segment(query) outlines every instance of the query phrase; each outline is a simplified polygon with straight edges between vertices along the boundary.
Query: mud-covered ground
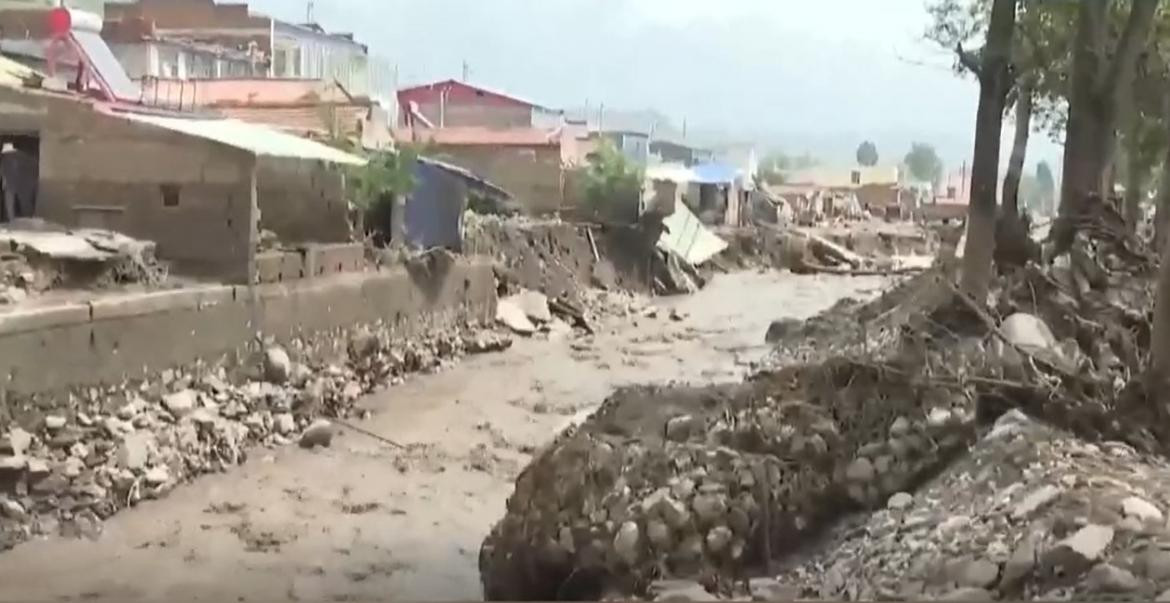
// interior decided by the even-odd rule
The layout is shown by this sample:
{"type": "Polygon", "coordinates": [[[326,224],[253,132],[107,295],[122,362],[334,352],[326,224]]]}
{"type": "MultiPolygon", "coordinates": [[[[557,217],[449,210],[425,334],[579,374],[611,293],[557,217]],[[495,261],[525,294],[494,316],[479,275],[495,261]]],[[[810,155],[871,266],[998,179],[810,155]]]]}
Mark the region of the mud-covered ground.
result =
{"type": "Polygon", "coordinates": [[[587,415],[616,387],[632,384],[739,382],[768,348],[762,336],[776,317],[808,318],[844,296],[875,296],[888,281],[877,277],[800,276],[774,272],[717,275],[709,286],[694,296],[654,300],[657,312],[634,304],[629,316],[608,318],[595,337],[522,340],[506,353],[472,358],[441,374],[421,377],[361,401],[373,416],[358,426],[406,446],[402,449],[348,430],[328,449],[309,451],[288,447],[256,451],[244,467],[183,486],[163,500],[145,503],[112,518],[96,540],[51,539],[26,543],[0,557],[0,600],[58,599],[139,600],[173,597],[235,600],[471,599],[480,597],[477,552],[492,523],[501,516],[519,470],[566,425],[587,415]]]}

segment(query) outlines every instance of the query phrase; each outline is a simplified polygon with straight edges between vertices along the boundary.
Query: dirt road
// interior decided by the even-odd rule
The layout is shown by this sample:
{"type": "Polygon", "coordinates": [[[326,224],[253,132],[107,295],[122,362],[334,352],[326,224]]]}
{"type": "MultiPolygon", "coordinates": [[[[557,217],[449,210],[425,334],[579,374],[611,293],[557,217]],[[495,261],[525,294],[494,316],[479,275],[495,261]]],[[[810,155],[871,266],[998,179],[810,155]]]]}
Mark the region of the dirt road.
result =
{"type": "Polygon", "coordinates": [[[679,381],[705,383],[738,379],[764,351],[763,336],[771,320],[785,316],[803,318],[820,311],[845,295],[864,297],[878,293],[883,279],[743,273],[717,277],[704,291],[690,297],[656,301],[658,318],[613,318],[596,337],[521,341],[506,353],[472,358],[443,374],[421,377],[363,401],[374,415],[360,426],[408,446],[404,451],[357,433],[345,432],[330,449],[311,451],[289,448],[254,451],[246,466],[181,487],[164,500],[144,503],[111,519],[97,541],[56,539],[28,543],[0,556],[0,600],[61,599],[118,600],[188,598],[243,601],[396,599],[441,600],[480,598],[477,551],[492,522],[500,518],[514,478],[534,451],[577,415],[586,414],[615,388],[625,384],[679,381]],[[671,307],[686,315],[680,322],[669,318],[671,307]]]}

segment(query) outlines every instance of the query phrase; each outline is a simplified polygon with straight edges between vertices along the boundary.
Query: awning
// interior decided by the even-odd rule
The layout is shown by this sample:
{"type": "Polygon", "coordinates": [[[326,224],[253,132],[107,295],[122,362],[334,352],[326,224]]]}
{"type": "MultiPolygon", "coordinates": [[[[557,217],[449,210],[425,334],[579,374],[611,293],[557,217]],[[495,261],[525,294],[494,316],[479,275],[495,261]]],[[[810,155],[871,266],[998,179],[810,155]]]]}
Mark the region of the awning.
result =
{"type": "Polygon", "coordinates": [[[209,140],[253,153],[257,156],[311,160],[317,160],[336,164],[365,165],[368,161],[357,156],[314,141],[292,135],[267,127],[232,119],[198,118],[177,117],[125,112],[110,113],[134,121],[209,140]]]}

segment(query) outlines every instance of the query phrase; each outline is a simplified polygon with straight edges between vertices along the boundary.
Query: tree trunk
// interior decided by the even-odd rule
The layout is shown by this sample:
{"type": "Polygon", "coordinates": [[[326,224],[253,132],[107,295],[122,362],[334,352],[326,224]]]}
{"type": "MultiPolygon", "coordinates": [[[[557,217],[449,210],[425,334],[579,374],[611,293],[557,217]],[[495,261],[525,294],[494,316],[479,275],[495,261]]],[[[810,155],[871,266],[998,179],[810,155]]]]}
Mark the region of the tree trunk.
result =
{"type": "Polygon", "coordinates": [[[1124,206],[1124,217],[1127,228],[1130,234],[1135,234],[1141,219],[1141,203],[1146,194],[1146,185],[1149,174],[1148,166],[1141,154],[1138,143],[1135,141],[1130,143],[1126,156],[1127,161],[1124,206]]]}
{"type": "MultiPolygon", "coordinates": [[[[1167,229],[1167,223],[1170,223],[1170,145],[1167,145],[1163,155],[1162,162],[1158,195],[1155,210],[1155,248],[1160,254],[1163,248],[1165,238],[1168,234],[1167,229]]],[[[1170,92],[1164,98],[1164,119],[1170,124],[1170,92]]]]}
{"type": "Polygon", "coordinates": [[[995,243],[996,198],[1002,125],[1006,92],[1009,84],[1008,69],[1016,16],[1016,0],[994,0],[979,74],[980,94],[977,112],[967,239],[962,266],[962,291],[981,304],[985,303],[992,274],[992,261],[995,243]]]}
{"type": "MultiPolygon", "coordinates": [[[[1162,245],[1159,251],[1160,261],[1151,340],[1150,366],[1147,376],[1147,395],[1155,395],[1164,398],[1170,381],[1170,245],[1162,245]]],[[[1166,199],[1167,188],[1164,183],[1159,206],[1159,220],[1163,217],[1165,208],[1162,204],[1166,199]]],[[[1167,410],[1160,399],[1152,400],[1162,412],[1167,410]]],[[[1170,151],[1168,151],[1166,164],[1170,167],[1170,151]]],[[[1159,231],[1164,230],[1158,222],[1159,231]]],[[[1168,168],[1164,166],[1164,175],[1168,168]]]]}
{"type": "Polygon", "coordinates": [[[1019,95],[1016,106],[1015,125],[1013,145],[1004,180],[1002,198],[1003,212],[1005,216],[1016,216],[1020,215],[1019,202],[1019,190],[1026,157],[1026,152],[1029,139],[1033,105],[1033,98],[1031,88],[1028,84],[1021,83],[1018,91],[1019,95]]]}
{"type": "Polygon", "coordinates": [[[1012,149],[1004,179],[1002,193],[1002,204],[997,221],[995,247],[993,255],[995,265],[1001,270],[1024,265],[1031,259],[1038,259],[1038,248],[1030,237],[1030,223],[1025,220],[1019,201],[1020,186],[1029,138],[1033,100],[1032,92],[1028,82],[1017,83],[1019,96],[1016,103],[1015,128],[1012,149]]]}
{"type": "Polygon", "coordinates": [[[1059,212],[1053,231],[1057,254],[1066,251],[1075,235],[1075,220],[1083,204],[1092,199],[1106,199],[1111,191],[1104,190],[1107,179],[1107,160],[1114,143],[1119,92],[1129,87],[1133,78],[1138,54],[1148,38],[1157,0],[1133,0],[1126,26],[1111,61],[1106,62],[1106,24],[1109,2],[1081,1],[1074,49],[1059,212]]]}

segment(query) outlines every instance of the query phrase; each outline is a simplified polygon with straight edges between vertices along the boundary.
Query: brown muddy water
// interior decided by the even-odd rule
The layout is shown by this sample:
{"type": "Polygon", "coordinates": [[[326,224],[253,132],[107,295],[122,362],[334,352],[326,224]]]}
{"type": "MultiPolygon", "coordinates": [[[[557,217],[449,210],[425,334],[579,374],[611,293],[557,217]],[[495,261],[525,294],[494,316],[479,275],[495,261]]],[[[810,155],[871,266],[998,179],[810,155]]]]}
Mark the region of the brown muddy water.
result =
{"type": "Polygon", "coordinates": [[[49,539],[26,543],[0,556],[0,600],[161,600],[170,598],[247,601],[398,599],[427,600],[480,599],[477,563],[478,548],[493,522],[501,518],[516,475],[535,451],[566,425],[588,414],[612,391],[622,385],[679,382],[702,384],[740,380],[766,351],[763,334],[773,319],[810,317],[845,296],[865,298],[878,294],[889,281],[879,277],[803,276],[774,272],[718,275],[702,292],[688,297],[653,300],[658,316],[610,317],[595,337],[524,340],[505,353],[470,358],[444,373],[420,377],[366,398],[362,403],[373,415],[359,426],[408,446],[404,451],[357,433],[344,431],[329,449],[308,451],[294,447],[254,450],[245,466],[182,486],[163,500],[144,503],[109,520],[98,540],[49,539]],[[684,320],[672,320],[670,309],[677,309],[684,320]]]}

